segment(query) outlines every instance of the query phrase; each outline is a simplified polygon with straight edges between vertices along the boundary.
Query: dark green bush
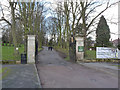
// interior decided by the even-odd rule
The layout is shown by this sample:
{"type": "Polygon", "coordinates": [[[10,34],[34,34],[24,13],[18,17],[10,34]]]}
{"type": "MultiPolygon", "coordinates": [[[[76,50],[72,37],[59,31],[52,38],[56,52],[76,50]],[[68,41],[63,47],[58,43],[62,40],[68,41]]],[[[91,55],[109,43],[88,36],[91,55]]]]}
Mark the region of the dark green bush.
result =
{"type": "Polygon", "coordinates": [[[2,61],[2,64],[16,64],[16,61],[14,60],[6,60],[2,61]]]}

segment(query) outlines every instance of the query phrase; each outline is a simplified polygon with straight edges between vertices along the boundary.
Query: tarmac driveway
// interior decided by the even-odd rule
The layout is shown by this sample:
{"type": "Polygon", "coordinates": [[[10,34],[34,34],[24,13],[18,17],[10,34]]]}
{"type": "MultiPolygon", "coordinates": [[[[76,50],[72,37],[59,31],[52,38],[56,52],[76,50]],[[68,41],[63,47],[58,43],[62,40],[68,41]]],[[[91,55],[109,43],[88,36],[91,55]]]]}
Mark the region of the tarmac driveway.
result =
{"type": "Polygon", "coordinates": [[[38,72],[40,77],[41,83],[43,88],[118,88],[118,78],[111,75],[103,72],[101,71],[97,71],[97,70],[85,67],[85,66],[74,63],[69,62],[64,60],[64,59],[59,56],[58,52],[54,51],[56,50],[50,51],[48,51],[47,47],[44,47],[44,50],[40,52],[38,57],[39,59],[39,63],[37,64],[38,72]]]}
{"type": "Polygon", "coordinates": [[[34,88],[41,88],[40,83],[38,78],[36,68],[35,70],[35,65],[33,64],[17,64],[19,65],[15,64],[17,65],[2,65],[2,68],[6,70],[2,73],[2,88],[5,88],[2,90],[9,90],[9,89],[9,88],[13,88],[13,89],[10,89],[10,90],[17,90],[15,89],[14,88],[21,88],[21,90],[25,90],[23,88],[32,88],[34,90],[35,90],[34,88]]]}

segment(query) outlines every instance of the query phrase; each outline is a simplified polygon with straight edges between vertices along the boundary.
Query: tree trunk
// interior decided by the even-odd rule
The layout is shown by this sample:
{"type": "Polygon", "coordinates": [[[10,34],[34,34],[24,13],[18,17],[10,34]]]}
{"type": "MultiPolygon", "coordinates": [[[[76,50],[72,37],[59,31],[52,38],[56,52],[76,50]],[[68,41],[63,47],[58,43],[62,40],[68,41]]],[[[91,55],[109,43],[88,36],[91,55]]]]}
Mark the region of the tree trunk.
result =
{"type": "Polygon", "coordinates": [[[16,30],[15,25],[15,12],[14,3],[12,2],[10,2],[11,9],[12,21],[12,25],[11,30],[12,28],[12,34],[14,47],[14,52],[16,56],[18,53],[16,50],[17,45],[16,36],[16,32],[15,28],[16,30]]]}
{"type": "Polygon", "coordinates": [[[86,35],[87,31],[86,24],[86,19],[85,14],[86,10],[84,2],[81,2],[82,12],[82,16],[83,26],[83,30],[84,42],[84,57],[86,57],[86,49],[87,51],[86,44],[86,40],[87,36],[86,35]]]}

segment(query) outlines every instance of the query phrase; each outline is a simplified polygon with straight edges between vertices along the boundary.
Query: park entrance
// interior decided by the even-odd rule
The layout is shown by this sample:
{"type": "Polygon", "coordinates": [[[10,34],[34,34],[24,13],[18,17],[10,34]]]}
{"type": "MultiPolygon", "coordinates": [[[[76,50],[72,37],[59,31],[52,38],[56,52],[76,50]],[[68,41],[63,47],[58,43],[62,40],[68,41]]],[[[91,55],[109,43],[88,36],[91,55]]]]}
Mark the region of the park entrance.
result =
{"type": "MultiPolygon", "coordinates": [[[[73,37],[73,35],[70,39],[69,46],[69,56],[71,61],[76,62],[79,60],[83,60],[84,56],[83,58],[84,54],[84,42],[83,44],[84,39],[81,37],[73,37]]],[[[28,35],[27,46],[27,63],[38,63],[38,38],[34,35],[28,35]]]]}

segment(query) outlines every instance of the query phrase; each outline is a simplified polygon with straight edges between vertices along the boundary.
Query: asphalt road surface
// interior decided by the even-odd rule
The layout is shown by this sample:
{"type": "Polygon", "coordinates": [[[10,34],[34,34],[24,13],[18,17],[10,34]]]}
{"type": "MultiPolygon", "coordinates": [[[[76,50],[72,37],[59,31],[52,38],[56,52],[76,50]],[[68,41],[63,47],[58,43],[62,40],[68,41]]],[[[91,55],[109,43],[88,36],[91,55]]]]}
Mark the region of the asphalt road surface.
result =
{"type": "Polygon", "coordinates": [[[78,64],[66,61],[61,57],[59,55],[55,50],[49,52],[47,47],[44,47],[44,50],[40,52],[38,57],[39,59],[39,63],[37,64],[38,72],[40,77],[41,83],[43,88],[118,88],[118,78],[116,77],[101,71],[97,71],[97,70],[86,67],[78,64]]]}

